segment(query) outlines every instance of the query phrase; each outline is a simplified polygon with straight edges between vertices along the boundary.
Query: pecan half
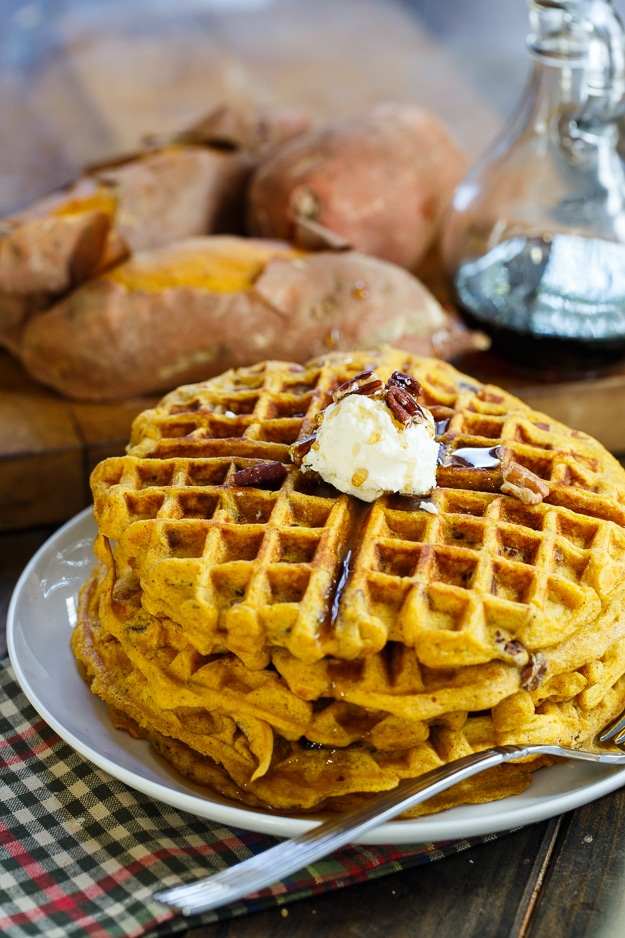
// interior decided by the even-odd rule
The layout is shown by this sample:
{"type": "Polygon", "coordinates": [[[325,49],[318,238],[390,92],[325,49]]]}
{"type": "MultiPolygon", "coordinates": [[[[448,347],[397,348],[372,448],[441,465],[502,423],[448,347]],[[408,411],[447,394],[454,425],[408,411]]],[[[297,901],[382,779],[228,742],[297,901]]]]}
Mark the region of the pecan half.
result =
{"type": "Polygon", "coordinates": [[[287,473],[286,467],[279,461],[268,463],[259,463],[255,465],[246,467],[233,473],[231,480],[233,485],[241,487],[262,485],[267,483],[280,482],[284,479],[287,473]]]}
{"type": "Polygon", "coordinates": [[[334,402],[336,403],[348,395],[352,394],[371,395],[383,390],[384,384],[374,371],[366,371],[355,376],[337,387],[332,396],[334,402]]]}
{"type": "Polygon", "coordinates": [[[423,409],[410,392],[399,386],[392,386],[388,388],[386,402],[393,415],[398,421],[404,425],[408,425],[416,421],[422,421],[427,419],[423,409]]]}
{"type": "Polygon", "coordinates": [[[403,388],[412,394],[416,398],[420,397],[423,393],[423,388],[419,381],[412,375],[398,371],[394,371],[389,378],[387,382],[387,387],[399,387],[403,388]]]}
{"type": "Polygon", "coordinates": [[[521,683],[523,688],[529,691],[533,691],[537,689],[541,683],[547,670],[547,666],[543,655],[539,652],[530,655],[528,663],[521,671],[521,683]]]}
{"type": "Polygon", "coordinates": [[[528,468],[513,461],[503,469],[503,477],[504,481],[501,487],[501,492],[516,497],[525,504],[532,505],[541,503],[549,494],[549,487],[541,478],[528,468]]]}

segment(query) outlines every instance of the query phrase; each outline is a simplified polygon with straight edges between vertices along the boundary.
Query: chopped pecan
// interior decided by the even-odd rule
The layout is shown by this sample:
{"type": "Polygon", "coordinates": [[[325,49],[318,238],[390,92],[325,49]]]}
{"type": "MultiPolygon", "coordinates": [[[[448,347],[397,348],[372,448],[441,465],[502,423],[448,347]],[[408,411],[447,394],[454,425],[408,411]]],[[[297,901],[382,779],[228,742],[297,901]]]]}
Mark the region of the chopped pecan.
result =
{"type": "Polygon", "coordinates": [[[503,469],[503,477],[504,481],[501,487],[502,493],[512,495],[524,503],[530,505],[538,504],[549,495],[549,487],[541,478],[528,468],[512,461],[503,469]]]}
{"type": "Polygon", "coordinates": [[[423,393],[423,388],[419,381],[413,376],[405,372],[394,371],[391,375],[387,382],[387,387],[400,387],[408,391],[416,398],[420,397],[423,393]]]}
{"type": "Polygon", "coordinates": [[[287,473],[286,467],[279,461],[268,463],[260,463],[246,467],[233,473],[231,481],[233,485],[242,487],[262,485],[267,483],[280,482],[284,479],[287,473]]]}
{"type": "Polygon", "coordinates": [[[527,664],[529,660],[529,656],[526,648],[521,641],[508,638],[502,633],[497,631],[494,640],[495,644],[507,658],[511,658],[516,665],[519,666],[527,664]]]}
{"type": "Polygon", "coordinates": [[[317,434],[316,430],[309,435],[297,441],[289,447],[289,454],[293,463],[298,466],[301,466],[305,457],[310,450],[316,438],[317,434]]]}
{"type": "Polygon", "coordinates": [[[398,421],[404,425],[408,425],[416,421],[423,421],[427,419],[426,415],[423,409],[410,392],[399,386],[392,386],[388,388],[386,402],[393,415],[398,421]]]}
{"type": "Polygon", "coordinates": [[[539,687],[547,670],[547,665],[543,656],[540,652],[538,652],[530,655],[528,663],[521,671],[521,679],[522,687],[529,691],[534,691],[539,687]]]}
{"type": "Polygon", "coordinates": [[[336,403],[346,396],[352,394],[370,395],[383,390],[384,386],[382,381],[374,371],[365,371],[355,376],[337,387],[332,396],[335,403],[336,403]]]}

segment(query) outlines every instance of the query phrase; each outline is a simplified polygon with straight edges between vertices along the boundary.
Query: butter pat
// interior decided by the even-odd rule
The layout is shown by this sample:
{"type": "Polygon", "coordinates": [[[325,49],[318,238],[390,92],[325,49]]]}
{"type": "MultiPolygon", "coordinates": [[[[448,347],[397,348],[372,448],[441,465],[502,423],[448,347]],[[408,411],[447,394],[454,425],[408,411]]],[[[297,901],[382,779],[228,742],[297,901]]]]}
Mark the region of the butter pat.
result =
{"type": "Polygon", "coordinates": [[[435,430],[434,419],[428,410],[424,411],[425,419],[403,426],[395,420],[387,404],[379,398],[360,394],[349,394],[336,403],[330,404],[323,413],[314,443],[302,461],[302,468],[315,471],[327,482],[341,491],[355,496],[369,503],[385,493],[398,493],[406,495],[425,495],[435,487],[439,447],[434,438],[435,430]]]}

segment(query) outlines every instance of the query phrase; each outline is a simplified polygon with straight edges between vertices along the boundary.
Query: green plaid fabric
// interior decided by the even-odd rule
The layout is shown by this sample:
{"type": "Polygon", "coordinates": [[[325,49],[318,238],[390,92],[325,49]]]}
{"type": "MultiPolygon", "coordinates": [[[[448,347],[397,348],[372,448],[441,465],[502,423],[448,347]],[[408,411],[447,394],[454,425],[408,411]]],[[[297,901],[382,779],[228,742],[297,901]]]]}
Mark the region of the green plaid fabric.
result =
{"type": "Polygon", "coordinates": [[[32,708],[17,683],[9,663],[0,664],[0,934],[7,938],[79,938],[123,938],[170,935],[193,926],[289,902],[444,857],[495,836],[413,847],[359,846],[349,847],[251,897],[226,908],[188,919],[182,918],[150,898],[157,888],[191,880],[224,868],[276,844],[270,836],[229,828],[185,813],[145,797],[91,764],[58,737],[32,708]]]}

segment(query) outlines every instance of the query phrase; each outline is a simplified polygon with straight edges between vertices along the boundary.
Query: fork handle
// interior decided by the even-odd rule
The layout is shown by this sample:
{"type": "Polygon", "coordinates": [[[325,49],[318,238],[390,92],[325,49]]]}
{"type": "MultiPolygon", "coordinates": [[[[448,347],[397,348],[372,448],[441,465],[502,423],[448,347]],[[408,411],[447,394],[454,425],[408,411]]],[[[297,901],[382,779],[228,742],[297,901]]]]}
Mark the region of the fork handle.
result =
{"type": "Polygon", "coordinates": [[[273,847],[233,866],[192,883],[181,885],[155,893],[153,898],[177,909],[185,915],[198,914],[221,906],[258,891],[301,869],[364,835],[366,832],[461,781],[511,759],[524,757],[527,748],[520,746],[502,746],[470,755],[435,769],[417,778],[402,780],[395,789],[376,794],[362,805],[341,814],[292,839],[282,841],[273,847]]]}

